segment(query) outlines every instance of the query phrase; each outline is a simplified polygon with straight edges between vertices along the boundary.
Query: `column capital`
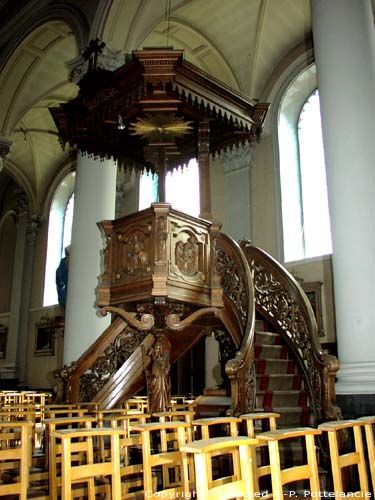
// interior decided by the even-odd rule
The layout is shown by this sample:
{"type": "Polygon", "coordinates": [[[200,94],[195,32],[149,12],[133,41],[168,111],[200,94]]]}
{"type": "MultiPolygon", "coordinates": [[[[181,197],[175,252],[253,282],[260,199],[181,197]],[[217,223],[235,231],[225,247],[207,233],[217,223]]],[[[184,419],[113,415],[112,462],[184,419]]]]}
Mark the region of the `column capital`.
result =
{"type": "Polygon", "coordinates": [[[27,214],[29,209],[28,200],[27,196],[24,190],[22,189],[16,189],[14,193],[17,205],[16,210],[16,211],[18,215],[27,214]]]}
{"type": "Polygon", "coordinates": [[[113,71],[125,64],[127,56],[123,51],[113,49],[105,44],[99,48],[96,53],[95,68],[91,68],[91,58],[87,55],[88,51],[87,50],[75,58],[65,63],[68,70],[68,77],[70,81],[77,84],[90,69],[96,69],[100,68],[106,70],[113,71]]]}
{"type": "Polygon", "coordinates": [[[4,163],[6,159],[9,155],[11,147],[14,143],[8,139],[4,137],[0,136],[0,173],[3,168],[4,163]]]}
{"type": "Polygon", "coordinates": [[[223,166],[224,170],[226,174],[230,173],[251,167],[252,159],[252,153],[250,143],[245,145],[241,146],[225,152],[220,155],[223,166]]]}
{"type": "Polygon", "coordinates": [[[36,242],[37,237],[40,229],[41,223],[42,218],[38,215],[34,214],[35,215],[30,215],[28,219],[27,230],[27,241],[28,245],[33,246],[36,242]]]}

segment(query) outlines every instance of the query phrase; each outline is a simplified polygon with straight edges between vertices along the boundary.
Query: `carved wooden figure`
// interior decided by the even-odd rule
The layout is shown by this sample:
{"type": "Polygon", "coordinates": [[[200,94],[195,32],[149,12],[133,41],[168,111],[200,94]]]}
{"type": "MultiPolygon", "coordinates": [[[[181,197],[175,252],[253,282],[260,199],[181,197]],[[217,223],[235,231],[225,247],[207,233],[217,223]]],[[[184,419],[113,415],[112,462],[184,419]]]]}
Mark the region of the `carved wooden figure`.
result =
{"type": "Polygon", "coordinates": [[[152,365],[150,387],[150,412],[163,412],[170,408],[171,404],[170,377],[170,360],[171,344],[167,337],[163,334],[156,338],[156,340],[152,349],[152,365]]]}

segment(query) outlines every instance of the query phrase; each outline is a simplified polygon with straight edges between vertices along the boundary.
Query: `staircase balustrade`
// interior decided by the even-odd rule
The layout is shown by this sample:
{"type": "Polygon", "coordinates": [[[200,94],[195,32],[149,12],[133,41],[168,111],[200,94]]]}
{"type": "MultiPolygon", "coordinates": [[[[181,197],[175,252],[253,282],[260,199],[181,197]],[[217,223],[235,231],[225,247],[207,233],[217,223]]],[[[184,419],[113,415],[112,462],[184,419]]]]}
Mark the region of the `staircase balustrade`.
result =
{"type": "Polygon", "coordinates": [[[253,280],[256,308],[283,336],[294,353],[304,376],[309,394],[309,401],[313,414],[314,424],[328,420],[342,419],[340,408],[335,403],[335,380],[339,365],[337,358],[321,348],[319,340],[316,320],[310,303],[301,286],[287,270],[268,254],[248,241],[241,241],[240,245],[249,263],[253,280]]]}
{"type": "Polygon", "coordinates": [[[233,310],[239,325],[239,330],[242,334],[235,357],[226,363],[225,370],[231,384],[231,393],[232,403],[229,413],[236,415],[254,410],[256,397],[256,381],[253,350],[255,326],[255,301],[250,268],[239,245],[231,237],[219,232],[213,236],[216,264],[216,271],[220,278],[223,291],[223,299],[228,308],[233,310]]]}
{"type": "MultiPolygon", "coordinates": [[[[70,403],[95,400],[101,402],[98,394],[102,395],[103,402],[110,406],[117,402],[128,393],[129,389],[135,393],[145,385],[145,377],[146,369],[151,362],[148,352],[155,339],[151,333],[146,336],[145,332],[151,328],[153,323],[147,316],[144,321],[137,324],[142,330],[130,326],[125,320],[126,312],[122,311],[123,317],[116,318],[100,337],[85,352],[77,361],[54,372],[57,380],[57,394],[56,401],[66,401],[70,403]],[[134,354],[136,350],[140,351],[141,364],[137,367],[141,370],[129,370],[127,365],[134,366],[134,354]],[[122,376],[122,385],[118,385],[118,377],[115,376],[120,368],[122,376]]],[[[118,313],[117,308],[105,308],[118,313]]],[[[132,324],[136,325],[133,319],[132,324]]]]}

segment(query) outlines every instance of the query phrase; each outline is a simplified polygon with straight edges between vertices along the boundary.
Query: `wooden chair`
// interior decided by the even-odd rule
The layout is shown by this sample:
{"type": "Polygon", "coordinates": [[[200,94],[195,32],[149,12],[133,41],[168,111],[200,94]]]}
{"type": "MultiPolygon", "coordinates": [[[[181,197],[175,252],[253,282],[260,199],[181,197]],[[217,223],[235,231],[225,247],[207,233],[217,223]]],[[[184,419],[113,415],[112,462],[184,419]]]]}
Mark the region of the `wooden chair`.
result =
{"type": "Polygon", "coordinates": [[[188,461],[182,462],[181,447],[187,443],[187,430],[190,425],[186,422],[157,422],[153,423],[140,424],[133,426],[133,430],[141,432],[143,467],[143,478],[145,498],[182,498],[188,483],[193,479],[193,469],[189,469],[189,465],[188,461]]]}
{"type": "MultiPolygon", "coordinates": [[[[194,438],[204,440],[213,437],[230,436],[234,437],[238,436],[239,430],[239,424],[242,422],[240,418],[229,416],[222,416],[218,417],[208,417],[195,420],[192,422],[194,430],[194,438]]],[[[224,456],[220,453],[218,453],[218,457],[214,459],[214,452],[211,456],[213,465],[212,469],[214,477],[218,474],[220,470],[228,470],[229,474],[233,463],[228,461],[228,457],[224,456]]],[[[237,459],[233,460],[234,473],[238,472],[240,465],[238,456],[237,459]]]]}
{"type": "Polygon", "coordinates": [[[33,445],[32,450],[32,455],[36,461],[42,458],[43,454],[43,437],[44,429],[41,420],[41,412],[40,408],[33,405],[21,404],[19,405],[9,405],[3,406],[2,410],[0,413],[0,420],[5,421],[28,421],[33,423],[32,432],[32,441],[33,445]]]}
{"type": "Polygon", "coordinates": [[[149,402],[148,403],[148,399],[145,395],[140,397],[134,397],[127,400],[124,404],[125,409],[130,410],[135,410],[138,412],[148,412],[149,402]]]}
{"type": "Polygon", "coordinates": [[[374,432],[373,427],[375,424],[375,416],[365,416],[367,417],[362,417],[357,420],[364,424],[366,440],[367,448],[368,461],[372,484],[373,493],[375,494],[375,449],[374,432]]]}
{"type": "Polygon", "coordinates": [[[45,407],[44,411],[44,415],[45,419],[65,418],[80,417],[89,414],[87,408],[47,408],[45,407]]]}
{"type": "MultiPolygon", "coordinates": [[[[276,431],[276,422],[280,415],[279,413],[269,412],[262,413],[251,413],[240,415],[241,420],[246,423],[246,429],[248,437],[256,438],[263,431],[276,431]]],[[[251,448],[252,456],[252,462],[254,469],[254,478],[256,490],[261,492],[260,484],[260,480],[269,476],[268,480],[271,481],[271,469],[268,457],[266,457],[264,452],[266,447],[268,448],[267,442],[258,439],[258,445],[251,448]]],[[[267,491],[262,488],[262,500],[272,497],[272,493],[267,491]]]]}
{"type": "Polygon", "coordinates": [[[193,420],[192,424],[195,429],[196,436],[200,434],[200,439],[208,439],[211,437],[221,437],[219,436],[211,436],[215,431],[221,434],[234,437],[238,435],[238,426],[241,422],[241,418],[230,416],[222,416],[220,417],[210,417],[193,420]]]}
{"type": "MultiPolygon", "coordinates": [[[[91,428],[96,422],[95,416],[83,416],[63,418],[47,419],[44,421],[46,426],[46,457],[49,459],[46,462],[46,468],[48,474],[50,497],[51,500],[57,500],[59,490],[61,486],[61,469],[62,453],[61,442],[55,442],[54,433],[63,430],[68,430],[72,432],[76,430],[91,428]]],[[[75,459],[80,459],[80,457],[76,455],[75,459]]]]}
{"type": "Polygon", "coordinates": [[[119,451],[121,431],[112,429],[82,429],[74,430],[65,429],[51,432],[52,442],[60,447],[62,452],[62,460],[61,499],[68,500],[78,497],[83,497],[89,500],[95,500],[98,492],[105,495],[106,500],[121,500],[120,457],[119,451]],[[96,461],[99,456],[94,451],[98,437],[110,439],[111,454],[105,461],[96,461]],[[76,460],[77,453],[84,456],[83,460],[76,460]]]}
{"type": "MultiPolygon", "coordinates": [[[[366,424],[361,420],[343,420],[328,422],[319,425],[319,429],[327,433],[329,445],[331,466],[334,490],[337,497],[341,497],[345,495],[344,478],[343,471],[344,467],[347,473],[350,467],[357,470],[359,482],[359,490],[356,492],[351,492],[351,496],[369,496],[368,482],[364,450],[362,438],[362,427],[366,424]],[[354,439],[354,451],[340,450],[340,432],[348,432],[354,439]]],[[[353,487],[349,486],[350,490],[353,487]]]]}
{"type": "Polygon", "coordinates": [[[111,409],[101,409],[93,410],[93,416],[94,414],[97,420],[97,427],[102,427],[104,426],[104,422],[110,420],[112,417],[119,416],[119,417],[124,416],[131,414],[141,414],[141,412],[133,410],[129,410],[125,408],[115,408],[111,409]]]}
{"type": "Polygon", "coordinates": [[[29,469],[31,458],[32,423],[23,421],[15,422],[8,422],[0,421],[0,496],[15,495],[19,495],[19,500],[26,500],[29,484],[29,469]]]}
{"type": "MultiPolygon", "coordinates": [[[[256,446],[257,440],[255,439],[243,436],[225,436],[196,441],[180,447],[184,461],[186,456],[190,454],[194,456],[195,476],[195,487],[198,499],[208,499],[223,500],[231,498],[241,498],[252,499],[256,498],[256,492],[253,473],[253,469],[251,465],[252,456],[251,447],[256,446]],[[212,457],[216,457],[220,454],[232,457],[233,465],[233,470],[237,469],[234,464],[239,458],[240,468],[230,476],[222,477],[213,480],[212,457]]],[[[191,493],[188,485],[185,485],[184,497],[189,498],[191,493]]]]}
{"type": "MultiPolygon", "coordinates": [[[[312,428],[297,428],[295,429],[281,429],[258,434],[257,438],[268,443],[269,454],[271,474],[272,492],[272,496],[274,500],[284,500],[286,496],[296,496],[297,491],[293,490],[293,494],[284,491],[286,485],[308,479],[311,498],[319,498],[320,492],[320,486],[315,441],[315,436],[321,434],[320,430],[312,428]],[[293,440],[298,438],[303,438],[307,457],[307,463],[287,468],[282,468],[280,457],[280,441],[293,440]]],[[[302,491],[301,496],[306,495],[302,491]]]]}
{"type": "Polygon", "coordinates": [[[112,428],[121,430],[123,434],[120,439],[121,482],[122,499],[137,498],[144,498],[143,493],[143,473],[142,444],[141,433],[133,428],[140,424],[145,424],[151,415],[144,413],[134,413],[130,412],[122,415],[109,415],[104,418],[104,426],[108,425],[112,428]]]}
{"type": "Polygon", "coordinates": [[[160,412],[156,412],[152,414],[152,416],[158,418],[159,422],[178,421],[183,421],[188,422],[189,426],[187,429],[188,437],[189,442],[193,441],[193,428],[192,424],[195,412],[191,410],[172,410],[170,411],[160,412]]]}

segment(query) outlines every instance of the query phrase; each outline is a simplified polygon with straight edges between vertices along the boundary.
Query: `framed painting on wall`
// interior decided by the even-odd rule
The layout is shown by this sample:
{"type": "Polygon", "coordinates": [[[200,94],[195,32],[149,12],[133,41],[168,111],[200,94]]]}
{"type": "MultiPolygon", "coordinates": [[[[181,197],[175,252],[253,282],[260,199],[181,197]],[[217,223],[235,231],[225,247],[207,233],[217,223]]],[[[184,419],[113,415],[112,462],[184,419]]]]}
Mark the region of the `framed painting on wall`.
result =
{"type": "Polygon", "coordinates": [[[50,356],[54,355],[54,340],[55,342],[54,327],[53,320],[46,318],[41,318],[40,322],[36,324],[35,329],[35,343],[34,356],[50,356]]]}
{"type": "Polygon", "coordinates": [[[6,357],[7,337],[8,328],[5,325],[1,324],[0,325],[0,358],[4,358],[6,357]]]}
{"type": "Polygon", "coordinates": [[[315,282],[302,282],[301,284],[304,291],[308,298],[313,310],[317,323],[318,333],[321,338],[325,336],[323,325],[322,306],[321,296],[321,292],[322,282],[317,281],[315,282]]]}

